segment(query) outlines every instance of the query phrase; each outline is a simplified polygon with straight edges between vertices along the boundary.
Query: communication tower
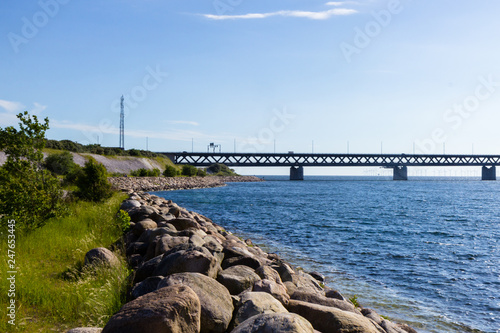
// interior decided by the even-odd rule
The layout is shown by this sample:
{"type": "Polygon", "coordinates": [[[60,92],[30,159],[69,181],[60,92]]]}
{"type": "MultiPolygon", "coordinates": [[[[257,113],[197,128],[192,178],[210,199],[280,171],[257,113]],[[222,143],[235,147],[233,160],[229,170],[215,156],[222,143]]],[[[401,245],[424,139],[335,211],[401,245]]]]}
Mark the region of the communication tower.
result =
{"type": "Polygon", "coordinates": [[[120,114],[120,137],[119,142],[120,140],[119,147],[122,149],[124,149],[124,98],[122,94],[121,98],[121,102],[120,105],[121,109],[120,114]]]}

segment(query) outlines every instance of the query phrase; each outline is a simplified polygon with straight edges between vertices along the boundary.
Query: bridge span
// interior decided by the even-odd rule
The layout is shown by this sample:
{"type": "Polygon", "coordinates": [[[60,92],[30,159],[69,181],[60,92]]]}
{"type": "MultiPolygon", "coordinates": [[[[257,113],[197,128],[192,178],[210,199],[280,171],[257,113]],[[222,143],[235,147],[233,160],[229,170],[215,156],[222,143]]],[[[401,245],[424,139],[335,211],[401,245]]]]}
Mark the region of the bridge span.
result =
{"type": "Polygon", "coordinates": [[[482,180],[496,180],[496,166],[500,164],[500,155],[445,155],[399,154],[312,154],[290,153],[199,153],[177,152],[159,153],[165,155],[176,164],[188,164],[201,167],[207,167],[217,162],[232,167],[286,166],[290,168],[290,180],[304,180],[303,168],[307,166],[343,166],[354,167],[358,166],[369,167],[378,167],[393,168],[393,180],[408,180],[408,167],[415,166],[477,166],[482,167],[482,180]]]}

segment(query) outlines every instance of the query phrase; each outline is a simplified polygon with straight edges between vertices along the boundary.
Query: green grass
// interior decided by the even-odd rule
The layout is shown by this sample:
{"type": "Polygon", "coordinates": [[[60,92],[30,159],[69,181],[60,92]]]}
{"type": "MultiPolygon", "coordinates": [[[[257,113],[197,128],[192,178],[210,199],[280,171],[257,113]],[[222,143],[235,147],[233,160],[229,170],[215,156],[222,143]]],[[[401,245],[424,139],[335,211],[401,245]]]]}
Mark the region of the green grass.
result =
{"type": "Polygon", "coordinates": [[[26,235],[17,235],[16,240],[15,257],[17,269],[16,284],[16,298],[17,311],[15,328],[7,323],[9,319],[5,310],[9,301],[7,296],[8,284],[4,272],[9,271],[7,264],[7,246],[6,235],[2,235],[0,269],[2,273],[0,303],[1,311],[0,332],[37,332],[64,331],[70,328],[82,326],[103,326],[112,314],[116,312],[124,303],[129,271],[122,257],[120,267],[114,269],[103,267],[90,270],[83,267],[84,254],[94,247],[108,247],[118,241],[122,234],[116,214],[125,195],[117,193],[111,199],[101,204],[82,202],[70,204],[68,216],[50,220],[45,226],[26,235]]]}

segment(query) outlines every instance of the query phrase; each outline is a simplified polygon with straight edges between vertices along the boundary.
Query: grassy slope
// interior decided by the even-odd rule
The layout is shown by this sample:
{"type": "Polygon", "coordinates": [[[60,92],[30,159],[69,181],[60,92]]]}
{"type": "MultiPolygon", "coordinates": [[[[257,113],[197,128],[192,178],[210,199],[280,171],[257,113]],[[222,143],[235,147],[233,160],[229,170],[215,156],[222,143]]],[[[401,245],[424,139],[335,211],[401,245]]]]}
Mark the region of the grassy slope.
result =
{"type": "MultiPolygon", "coordinates": [[[[102,204],[80,202],[70,205],[68,216],[50,221],[44,227],[24,236],[17,235],[16,246],[16,255],[17,277],[16,281],[17,331],[35,332],[63,331],[69,328],[81,326],[102,326],[112,314],[122,306],[129,272],[123,261],[119,269],[102,268],[92,271],[81,270],[85,253],[94,247],[108,247],[119,239],[122,233],[118,226],[115,215],[125,195],[116,193],[110,200],[102,204]]],[[[0,311],[0,332],[14,331],[6,318],[7,292],[8,288],[7,281],[2,272],[0,306],[4,310],[0,311]]],[[[4,257],[0,262],[0,272],[8,271],[6,262],[7,248],[4,234],[0,246],[0,252],[4,257]]]]}

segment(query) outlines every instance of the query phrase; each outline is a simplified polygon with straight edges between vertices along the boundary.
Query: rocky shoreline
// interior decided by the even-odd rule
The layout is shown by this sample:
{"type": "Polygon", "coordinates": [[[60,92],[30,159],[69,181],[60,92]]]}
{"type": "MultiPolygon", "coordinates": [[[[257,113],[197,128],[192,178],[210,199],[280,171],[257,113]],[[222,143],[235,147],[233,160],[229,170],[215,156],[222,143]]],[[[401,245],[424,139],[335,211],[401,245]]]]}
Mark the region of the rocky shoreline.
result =
{"type": "Polygon", "coordinates": [[[109,177],[108,180],[114,189],[124,191],[139,191],[147,192],[192,189],[209,188],[225,186],[229,182],[260,182],[265,180],[254,176],[208,176],[206,177],[109,177]]]}
{"type": "MultiPolygon", "coordinates": [[[[131,230],[124,235],[127,261],[134,271],[131,277],[133,284],[128,296],[129,300],[108,322],[104,328],[79,328],[68,332],[138,333],[171,332],[217,332],[248,333],[252,332],[343,333],[415,333],[415,330],[404,324],[397,324],[381,317],[373,310],[356,307],[339,292],[326,286],[323,276],[319,273],[295,269],[275,254],[265,252],[249,240],[242,240],[198,213],[186,210],[171,201],[143,192],[132,192],[129,199],[124,201],[121,206],[131,217],[131,230]]],[[[86,261],[91,262],[91,257],[98,258],[112,265],[115,259],[108,249],[94,249],[91,256],[86,255],[86,261]]]]}

